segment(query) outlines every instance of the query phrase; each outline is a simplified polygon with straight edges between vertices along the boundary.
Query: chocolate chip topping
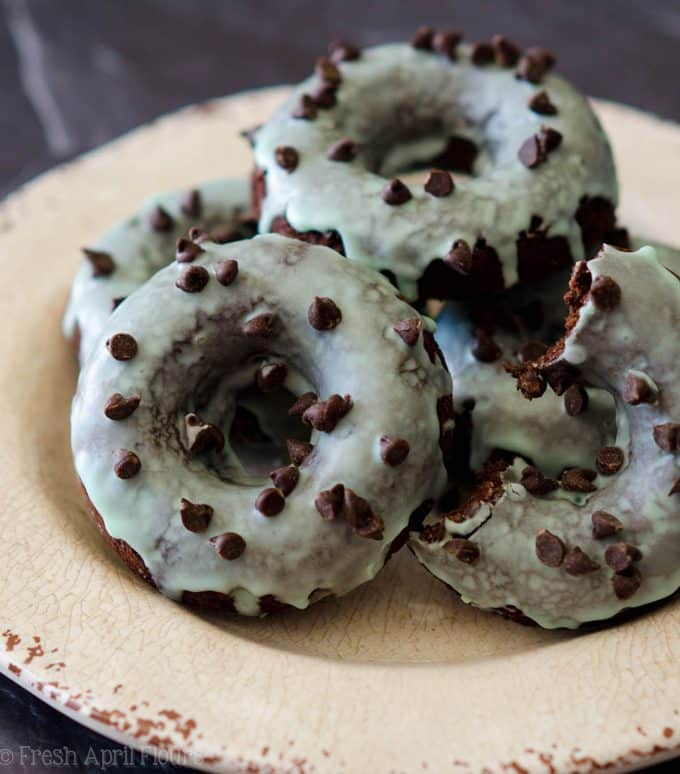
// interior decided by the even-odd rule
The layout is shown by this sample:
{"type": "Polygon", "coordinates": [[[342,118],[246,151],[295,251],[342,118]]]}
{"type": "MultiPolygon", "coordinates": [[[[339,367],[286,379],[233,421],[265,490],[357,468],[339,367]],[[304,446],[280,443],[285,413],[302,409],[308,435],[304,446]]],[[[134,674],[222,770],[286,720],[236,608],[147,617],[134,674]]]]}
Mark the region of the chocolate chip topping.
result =
{"type": "Polygon", "coordinates": [[[671,489],[668,494],[668,496],[671,496],[676,494],[680,494],[680,476],[674,483],[671,489]]]}
{"type": "Polygon", "coordinates": [[[619,286],[610,276],[599,276],[593,282],[591,286],[590,293],[594,305],[601,311],[609,312],[616,308],[619,304],[621,299],[621,291],[619,286]]]}
{"type": "Polygon", "coordinates": [[[327,158],[332,161],[341,162],[351,162],[357,156],[357,145],[351,140],[343,138],[331,145],[328,149],[327,154],[327,158]]]}
{"type": "Polygon", "coordinates": [[[557,396],[561,396],[582,375],[579,369],[566,361],[560,360],[544,369],[545,376],[548,383],[557,396]]]}
{"type": "Polygon", "coordinates": [[[495,59],[495,53],[494,48],[489,42],[479,42],[472,45],[470,56],[472,63],[477,66],[483,66],[493,63],[495,59]]]}
{"type": "Polygon", "coordinates": [[[238,275],[238,261],[231,259],[216,262],[214,269],[216,278],[219,283],[224,286],[228,286],[232,284],[238,275]]]}
{"type": "Polygon", "coordinates": [[[451,249],[448,254],[444,257],[444,261],[454,269],[459,274],[463,276],[469,276],[472,272],[474,265],[473,252],[467,242],[462,239],[458,239],[453,244],[451,249]]]}
{"type": "Polygon", "coordinates": [[[292,117],[305,120],[311,120],[315,119],[318,113],[318,108],[314,99],[308,94],[302,94],[299,98],[292,112],[292,117]]]}
{"type": "Polygon", "coordinates": [[[461,538],[453,538],[444,545],[444,550],[453,555],[458,560],[467,564],[473,565],[480,559],[480,550],[477,544],[467,539],[461,538]]]}
{"type": "Polygon", "coordinates": [[[421,318],[417,317],[404,319],[396,323],[393,327],[394,330],[408,346],[415,346],[423,328],[423,322],[421,318]]]}
{"type": "Polygon", "coordinates": [[[204,504],[196,504],[184,498],[181,498],[180,505],[180,517],[183,525],[188,531],[196,533],[205,531],[208,527],[211,521],[214,511],[210,505],[204,504]]]}
{"type": "Polygon", "coordinates": [[[620,600],[625,600],[632,596],[641,586],[641,575],[637,567],[633,567],[624,573],[615,573],[612,578],[612,584],[615,595],[620,600]]]}
{"type": "Polygon", "coordinates": [[[475,335],[475,342],[472,346],[471,350],[473,355],[478,361],[486,363],[496,362],[503,352],[493,339],[489,333],[482,329],[476,329],[474,333],[475,335]]]}
{"type": "Polygon", "coordinates": [[[114,464],[113,468],[116,476],[121,479],[130,479],[137,475],[141,469],[141,462],[138,456],[132,451],[124,449],[119,449],[114,452],[114,464]]]}
{"type": "Polygon", "coordinates": [[[328,84],[320,83],[313,91],[312,96],[318,109],[323,110],[331,109],[337,104],[336,87],[328,84]]]}
{"type": "Polygon", "coordinates": [[[189,450],[192,454],[200,454],[209,451],[220,451],[224,448],[225,442],[224,433],[215,425],[204,422],[196,413],[189,413],[185,415],[185,429],[187,436],[187,442],[189,450]]]}
{"type": "Polygon", "coordinates": [[[180,263],[190,263],[196,259],[200,254],[204,252],[203,248],[198,244],[186,238],[179,238],[176,243],[176,249],[175,260],[180,263]]]}
{"type": "Polygon", "coordinates": [[[588,405],[588,394],[582,385],[572,384],[566,391],[563,398],[565,410],[569,416],[578,416],[586,410],[588,405]]]}
{"type": "Polygon", "coordinates": [[[122,296],[118,297],[114,297],[112,300],[111,305],[111,311],[114,311],[126,298],[126,296],[122,296]]]}
{"type": "Polygon", "coordinates": [[[665,452],[676,452],[680,451],[680,423],[671,422],[653,426],[653,437],[656,444],[665,452]]]}
{"type": "Polygon", "coordinates": [[[460,33],[456,31],[447,30],[438,32],[432,37],[432,46],[436,51],[454,61],[457,57],[456,49],[462,37],[460,33]]]}
{"type": "Polygon", "coordinates": [[[519,360],[523,363],[528,363],[538,359],[544,355],[548,348],[546,344],[537,340],[530,340],[521,347],[518,353],[519,360]]]}
{"type": "Polygon", "coordinates": [[[538,137],[540,143],[545,153],[548,154],[557,149],[561,145],[563,138],[562,134],[558,131],[551,127],[542,126],[539,132],[538,137]]]}
{"type": "Polygon", "coordinates": [[[531,135],[521,146],[518,153],[518,157],[523,165],[530,169],[534,169],[544,162],[547,158],[537,135],[531,135]]]}
{"type": "Polygon", "coordinates": [[[389,206],[397,206],[402,205],[413,198],[409,189],[400,179],[396,178],[388,182],[386,186],[382,190],[382,198],[389,206]]]}
{"type": "Polygon", "coordinates": [[[449,195],[454,191],[455,185],[452,177],[449,172],[437,169],[434,169],[429,172],[424,185],[424,190],[429,194],[435,197],[445,197],[449,195]]]}
{"type": "Polygon", "coordinates": [[[197,293],[203,291],[209,280],[209,273],[205,267],[197,265],[191,265],[184,269],[178,278],[175,283],[176,287],[184,292],[191,293],[197,293]]]}
{"type": "Polygon", "coordinates": [[[529,101],[528,106],[534,112],[540,115],[557,115],[557,109],[550,99],[548,94],[544,89],[534,94],[529,101]]]}
{"type": "Polygon", "coordinates": [[[630,405],[636,405],[655,402],[658,396],[658,393],[647,380],[631,372],[626,375],[623,391],[623,400],[630,405]]]}
{"type": "Polygon", "coordinates": [[[267,363],[262,365],[258,371],[256,377],[256,383],[261,392],[266,393],[272,392],[281,387],[285,382],[288,372],[287,365],[281,361],[276,363],[267,363]]]}
{"type": "Polygon", "coordinates": [[[317,430],[324,432],[332,432],[340,420],[349,412],[352,407],[352,402],[351,397],[347,395],[343,397],[337,394],[333,394],[326,401],[318,401],[314,403],[306,409],[302,416],[303,422],[310,424],[317,430]]]}
{"type": "Polygon", "coordinates": [[[517,389],[521,392],[523,396],[529,400],[535,399],[543,395],[547,386],[544,377],[531,367],[523,370],[517,378],[517,389]]]}
{"type": "Polygon", "coordinates": [[[332,521],[340,515],[343,507],[345,490],[343,484],[337,484],[331,489],[319,492],[315,500],[315,506],[324,521],[332,521]]]}
{"type": "Polygon", "coordinates": [[[326,331],[331,330],[338,326],[342,319],[342,314],[340,309],[331,298],[316,296],[313,301],[309,306],[307,315],[309,324],[315,329],[319,331],[326,331]]]}
{"type": "Polygon", "coordinates": [[[420,26],[416,31],[412,37],[410,43],[413,48],[420,50],[425,50],[427,51],[432,50],[433,44],[434,32],[432,28],[424,26],[420,26]]]}
{"type": "Polygon", "coordinates": [[[293,439],[288,439],[286,442],[288,454],[292,464],[297,466],[301,466],[314,449],[314,446],[310,443],[293,439]]]}
{"type": "Polygon", "coordinates": [[[315,75],[324,83],[336,87],[341,83],[342,77],[339,69],[335,63],[326,57],[321,57],[317,59],[315,66],[315,75]]]}
{"type": "Polygon", "coordinates": [[[342,512],[343,517],[352,528],[355,535],[367,539],[382,540],[384,535],[384,523],[381,517],[375,514],[367,501],[348,488],[344,488],[344,500],[342,512]]]}
{"type": "Polygon", "coordinates": [[[395,467],[401,465],[408,456],[410,449],[409,443],[405,439],[397,438],[390,436],[382,436],[380,440],[380,456],[384,463],[390,466],[395,467]]]}
{"type": "Polygon", "coordinates": [[[495,61],[498,66],[505,68],[512,67],[516,65],[521,53],[519,47],[502,35],[494,35],[492,39],[492,45],[495,61]]]}
{"type": "Polygon", "coordinates": [[[561,539],[546,529],[540,530],[535,539],[535,549],[537,557],[542,564],[551,567],[559,567],[564,560],[566,553],[566,547],[561,539]]]}
{"type": "Polygon", "coordinates": [[[281,491],[273,487],[263,489],[258,496],[256,501],[255,506],[264,516],[271,517],[279,514],[285,508],[285,498],[281,491]]]}
{"type": "Polygon", "coordinates": [[[596,491],[597,487],[593,483],[597,475],[596,471],[582,468],[569,468],[562,473],[561,480],[562,488],[568,491],[587,493],[596,491]]]}
{"type": "Polygon", "coordinates": [[[318,395],[312,391],[301,394],[287,412],[289,416],[302,416],[304,413],[310,406],[318,401],[318,395]]]}
{"type": "Polygon", "coordinates": [[[274,333],[274,325],[275,319],[273,315],[269,313],[264,313],[252,318],[245,323],[242,329],[244,335],[250,337],[271,338],[274,333]]]}
{"type": "Polygon", "coordinates": [[[209,541],[214,548],[217,554],[224,560],[232,561],[240,557],[246,549],[246,543],[242,536],[233,532],[227,532],[212,538],[209,541]]]}
{"type": "Polygon", "coordinates": [[[202,202],[200,193],[197,189],[193,189],[188,191],[180,205],[181,212],[190,218],[196,218],[200,217],[202,210],[202,202]]]}
{"type": "Polygon", "coordinates": [[[622,542],[609,545],[605,550],[605,562],[609,567],[617,572],[623,572],[629,569],[636,562],[642,559],[642,552],[635,546],[622,542]]]}
{"type": "Polygon", "coordinates": [[[345,61],[354,61],[360,58],[361,54],[361,49],[353,43],[346,41],[340,40],[338,41],[332,41],[329,46],[329,51],[333,62],[337,63],[345,61]]]}
{"type": "Polygon", "coordinates": [[[582,576],[598,570],[600,566],[597,562],[591,559],[581,548],[576,546],[570,549],[567,553],[564,562],[564,568],[566,573],[572,576],[582,576]]]}
{"type": "Polygon", "coordinates": [[[136,356],[138,349],[137,343],[133,336],[125,333],[115,333],[106,341],[106,345],[113,358],[120,361],[126,361],[130,360],[136,356]]]}
{"type": "Polygon", "coordinates": [[[597,453],[596,460],[596,467],[599,473],[603,475],[613,475],[620,471],[625,461],[625,456],[623,450],[618,447],[611,446],[600,448],[597,453]]]}
{"type": "Polygon", "coordinates": [[[557,481],[547,477],[537,468],[533,466],[528,466],[523,469],[520,484],[531,494],[535,496],[544,496],[557,489],[558,485],[557,481]]]}
{"type": "Polygon", "coordinates": [[[153,210],[149,218],[149,222],[152,229],[157,232],[166,232],[171,230],[174,226],[174,220],[170,214],[165,209],[160,206],[156,206],[153,210]]]}
{"type": "Polygon", "coordinates": [[[283,169],[289,173],[295,170],[299,162],[299,156],[298,152],[295,148],[288,146],[278,146],[275,150],[275,159],[277,164],[283,169]]]}
{"type": "Polygon", "coordinates": [[[517,77],[535,84],[540,83],[549,70],[554,66],[556,60],[553,54],[547,49],[540,47],[534,47],[527,50],[520,60],[517,72],[517,77]]]}
{"type": "Polygon", "coordinates": [[[623,526],[620,520],[611,514],[602,510],[598,510],[593,513],[591,518],[592,524],[592,534],[594,539],[603,539],[614,535],[623,530],[623,526]]]}
{"type": "Polygon", "coordinates": [[[131,416],[138,407],[142,398],[138,395],[134,395],[126,397],[119,393],[115,393],[110,396],[107,402],[104,409],[105,416],[112,420],[118,421],[123,420],[131,416]]]}
{"type": "Polygon", "coordinates": [[[115,264],[113,258],[110,253],[87,248],[82,248],[83,254],[91,264],[93,277],[102,277],[111,275],[115,268],[115,264]]]}
{"type": "Polygon", "coordinates": [[[299,469],[294,465],[287,465],[274,470],[268,475],[276,488],[282,492],[284,496],[289,495],[295,488],[299,479],[299,469]]]}

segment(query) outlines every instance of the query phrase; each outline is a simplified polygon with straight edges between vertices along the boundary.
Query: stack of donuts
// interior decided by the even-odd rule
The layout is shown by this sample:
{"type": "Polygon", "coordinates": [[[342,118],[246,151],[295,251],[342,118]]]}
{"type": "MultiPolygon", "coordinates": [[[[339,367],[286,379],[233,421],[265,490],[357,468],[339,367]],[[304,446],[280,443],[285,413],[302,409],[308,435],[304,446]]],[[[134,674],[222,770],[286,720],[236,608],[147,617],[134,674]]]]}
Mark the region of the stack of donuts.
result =
{"type": "Polygon", "coordinates": [[[84,250],[63,324],[82,365],[72,411],[72,446],[77,474],[97,526],[122,560],[165,595],[189,604],[256,616],[341,595],[374,578],[392,554],[407,545],[423,566],[470,604],[544,627],[575,627],[668,597],[680,586],[680,285],[676,255],[646,247],[631,252],[628,233],[616,223],[617,179],[609,142],[585,97],[554,72],[555,56],[543,47],[523,50],[504,36],[470,44],[456,31],[419,28],[410,42],[361,49],[336,41],[266,123],[245,134],[254,156],[252,180],[219,180],[154,197],[84,250]]]}

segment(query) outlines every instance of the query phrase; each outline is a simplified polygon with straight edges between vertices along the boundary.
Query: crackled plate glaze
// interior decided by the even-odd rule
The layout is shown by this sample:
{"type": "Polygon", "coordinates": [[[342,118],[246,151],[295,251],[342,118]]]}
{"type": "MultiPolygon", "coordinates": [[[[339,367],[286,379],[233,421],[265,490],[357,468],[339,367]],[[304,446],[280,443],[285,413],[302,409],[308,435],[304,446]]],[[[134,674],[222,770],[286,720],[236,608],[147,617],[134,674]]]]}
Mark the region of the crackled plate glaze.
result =
{"type": "MultiPolygon", "coordinates": [[[[68,443],[68,414],[77,365],[60,332],[60,319],[81,247],[131,210],[147,194],[222,175],[248,174],[251,155],[237,131],[259,123],[284,96],[279,89],[245,94],[186,109],[43,176],[10,197],[0,208],[0,253],[3,258],[3,291],[0,295],[0,393],[3,397],[4,442],[0,447],[0,543],[4,560],[0,565],[0,665],[4,673],[81,723],[131,746],[184,753],[188,763],[208,770],[263,772],[394,772],[591,770],[601,766],[622,770],[680,753],[680,601],[675,600],[616,626],[579,634],[529,629],[464,606],[403,550],[374,582],[338,601],[324,601],[306,612],[288,612],[263,620],[237,620],[193,613],[159,596],[124,568],[107,548],[88,515],[73,472],[68,443]]],[[[635,232],[676,245],[680,171],[680,128],[618,105],[600,103],[596,106],[614,142],[623,192],[622,219],[635,232]]]]}

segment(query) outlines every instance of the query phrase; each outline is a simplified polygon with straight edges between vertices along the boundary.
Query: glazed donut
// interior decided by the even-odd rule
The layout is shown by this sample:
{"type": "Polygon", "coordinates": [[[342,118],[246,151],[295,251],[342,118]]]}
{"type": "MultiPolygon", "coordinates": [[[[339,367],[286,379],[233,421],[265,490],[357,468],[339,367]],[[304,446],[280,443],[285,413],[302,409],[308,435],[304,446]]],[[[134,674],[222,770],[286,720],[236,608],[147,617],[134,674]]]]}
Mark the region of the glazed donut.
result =
{"type": "Polygon", "coordinates": [[[546,49],[529,49],[523,54],[505,38],[497,37],[490,44],[458,45],[459,35],[420,30],[412,45],[394,44],[360,50],[346,46],[333,48],[333,59],[318,59],[315,74],[296,87],[280,109],[251,135],[256,167],[253,183],[253,199],[261,231],[276,231],[336,247],[350,258],[395,276],[403,293],[412,298],[449,298],[474,292],[487,293],[537,279],[595,252],[605,238],[616,243],[614,211],[618,196],[614,162],[608,141],[585,97],[563,79],[550,73],[555,58],[546,49]],[[433,167],[420,183],[409,186],[395,175],[422,166],[433,167]],[[450,169],[475,177],[452,180],[450,169]]]}
{"type": "Polygon", "coordinates": [[[254,234],[255,224],[248,220],[248,183],[238,179],[218,179],[193,188],[156,195],[146,199],[136,213],[114,226],[90,247],[83,248],[84,258],[74,281],[63,322],[64,334],[74,345],[83,361],[114,308],[159,269],[169,264],[188,242],[177,243],[179,238],[186,237],[191,228],[199,228],[207,232],[213,241],[226,242],[241,239],[254,234]]]}
{"type": "MultiPolygon", "coordinates": [[[[628,607],[636,607],[670,596],[680,585],[680,387],[677,360],[677,331],[680,324],[680,282],[659,263],[652,247],[626,254],[606,245],[595,260],[577,263],[569,285],[566,335],[537,360],[509,367],[525,397],[545,400],[546,385],[572,405],[572,414],[590,413],[584,385],[605,388],[616,400],[616,442],[600,448],[588,468],[564,467],[558,481],[520,458],[488,464],[473,495],[461,507],[427,526],[410,541],[413,551],[429,571],[455,589],[465,601],[483,608],[512,612],[546,627],[576,627],[585,622],[607,619],[628,607]]],[[[546,441],[561,448],[569,445],[554,431],[546,441]]]]}
{"type": "Polygon", "coordinates": [[[406,534],[410,516],[424,511],[446,483],[443,453],[450,439],[452,422],[451,383],[430,331],[435,325],[400,299],[387,279],[326,249],[273,234],[221,246],[198,244],[193,262],[172,264],[154,275],[109,317],[82,370],[72,410],[72,444],[76,469],[98,521],[123,558],[169,597],[202,604],[227,606],[243,614],[260,614],[281,603],[303,608],[322,596],[343,594],[373,577],[406,534]],[[265,394],[284,386],[298,398],[288,411],[312,429],[309,440],[289,443],[291,463],[257,479],[243,473],[226,439],[237,391],[255,385],[265,394]]]}

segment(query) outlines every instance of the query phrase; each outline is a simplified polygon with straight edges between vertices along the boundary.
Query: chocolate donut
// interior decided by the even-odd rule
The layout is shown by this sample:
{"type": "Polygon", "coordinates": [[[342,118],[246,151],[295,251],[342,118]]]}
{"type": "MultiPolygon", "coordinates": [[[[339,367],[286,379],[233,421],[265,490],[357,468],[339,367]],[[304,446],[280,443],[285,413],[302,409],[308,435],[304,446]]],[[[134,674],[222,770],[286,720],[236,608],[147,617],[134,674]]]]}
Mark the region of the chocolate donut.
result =
{"type": "Polygon", "coordinates": [[[423,513],[447,480],[442,455],[451,437],[451,383],[430,331],[435,326],[400,299],[387,279],[326,249],[272,234],[221,246],[203,242],[192,262],[172,264],[154,275],[108,318],[81,372],[72,413],[72,444],[77,473],[107,535],[127,561],[171,598],[229,605],[242,614],[260,614],[282,603],[302,608],[324,595],[341,595],[373,577],[404,535],[412,512],[423,513]],[[255,385],[264,395],[284,387],[298,397],[288,411],[312,430],[310,439],[289,444],[291,463],[257,479],[243,470],[227,439],[237,391],[255,385]]]}
{"type": "Polygon", "coordinates": [[[314,75],[299,85],[276,113],[251,136],[257,168],[253,186],[254,202],[260,212],[260,231],[273,230],[338,247],[349,258],[396,276],[401,291],[412,298],[450,298],[474,292],[487,293],[538,279],[594,252],[615,226],[614,211],[618,196],[614,162],[607,138],[585,97],[566,81],[549,72],[555,60],[545,48],[520,51],[504,38],[473,45],[458,45],[459,35],[424,31],[411,45],[395,44],[354,51],[350,58],[334,53],[334,61],[319,59],[314,75]],[[416,185],[404,183],[397,175],[422,166],[429,170],[416,185]],[[474,177],[453,180],[449,169],[474,177]]]}
{"type": "Polygon", "coordinates": [[[207,231],[212,240],[220,242],[234,241],[252,235],[256,225],[248,219],[248,184],[240,179],[217,179],[196,187],[152,196],[145,200],[137,212],[114,226],[92,245],[83,249],[84,258],[74,281],[63,322],[64,334],[77,348],[81,362],[85,358],[114,308],[159,269],[169,264],[188,242],[177,244],[179,238],[186,237],[191,227],[207,231]]]}
{"type": "MultiPolygon", "coordinates": [[[[680,585],[680,386],[677,362],[677,334],[680,324],[680,281],[660,264],[652,247],[626,254],[606,245],[595,260],[577,263],[566,299],[569,305],[565,337],[534,361],[509,367],[523,395],[541,402],[548,388],[564,398],[564,411],[588,415],[590,409],[584,396],[590,385],[609,391],[616,403],[616,441],[599,449],[589,467],[564,467],[557,479],[545,474],[538,458],[533,467],[520,458],[493,461],[480,476],[479,486],[463,506],[428,525],[410,541],[413,551],[430,572],[454,588],[465,601],[486,609],[511,609],[545,627],[576,627],[585,622],[608,619],[625,608],[648,604],[672,594],[680,585]]],[[[554,432],[545,441],[561,448],[564,440],[554,432]]]]}

